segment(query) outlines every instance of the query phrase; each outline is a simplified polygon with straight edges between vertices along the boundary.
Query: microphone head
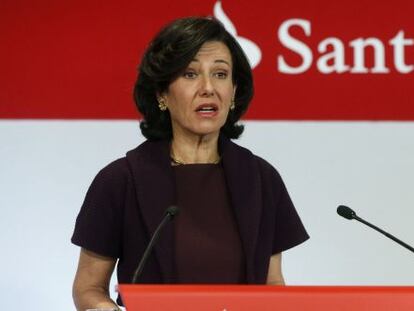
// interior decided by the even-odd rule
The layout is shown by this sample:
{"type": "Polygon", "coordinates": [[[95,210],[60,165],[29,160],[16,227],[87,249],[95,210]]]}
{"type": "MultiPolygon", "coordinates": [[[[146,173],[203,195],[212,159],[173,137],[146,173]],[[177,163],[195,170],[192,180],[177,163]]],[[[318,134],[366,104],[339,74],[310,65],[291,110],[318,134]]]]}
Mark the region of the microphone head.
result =
{"type": "Polygon", "coordinates": [[[172,218],[173,217],[179,213],[179,210],[177,206],[171,206],[167,208],[166,213],[167,214],[172,218]]]}
{"type": "Polygon", "coordinates": [[[343,217],[350,220],[354,219],[356,217],[356,213],[350,208],[346,206],[342,205],[340,205],[339,207],[338,205],[337,212],[338,214],[343,217]]]}

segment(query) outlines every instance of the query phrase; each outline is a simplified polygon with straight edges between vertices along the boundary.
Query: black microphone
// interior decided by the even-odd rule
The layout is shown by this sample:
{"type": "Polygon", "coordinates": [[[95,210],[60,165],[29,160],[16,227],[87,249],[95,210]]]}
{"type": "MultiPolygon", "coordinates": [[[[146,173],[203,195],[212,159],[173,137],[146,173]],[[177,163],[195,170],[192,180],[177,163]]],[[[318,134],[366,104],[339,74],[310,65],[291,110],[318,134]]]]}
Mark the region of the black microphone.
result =
{"type": "Polygon", "coordinates": [[[165,225],[168,222],[173,219],[174,216],[178,214],[179,210],[176,206],[171,206],[166,209],[166,210],[161,222],[160,223],[154,233],[141,259],[137,268],[134,273],[132,280],[132,283],[135,284],[142,273],[144,267],[153,247],[158,239],[159,234],[162,229],[165,225]]]}
{"type": "Polygon", "coordinates": [[[342,205],[339,205],[337,209],[337,213],[341,216],[345,218],[350,220],[354,219],[368,226],[381,233],[387,237],[401,245],[406,248],[412,252],[414,252],[414,248],[392,235],[379,228],[372,224],[357,216],[357,214],[350,208],[346,206],[342,205]]]}

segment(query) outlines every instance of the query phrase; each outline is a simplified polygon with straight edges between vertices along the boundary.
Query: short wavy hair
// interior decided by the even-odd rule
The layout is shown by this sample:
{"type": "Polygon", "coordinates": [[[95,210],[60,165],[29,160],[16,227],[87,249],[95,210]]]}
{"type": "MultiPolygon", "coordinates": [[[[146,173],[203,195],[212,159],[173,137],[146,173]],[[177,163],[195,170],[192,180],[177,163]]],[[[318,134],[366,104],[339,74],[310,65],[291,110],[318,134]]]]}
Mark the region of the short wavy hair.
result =
{"type": "Polygon", "coordinates": [[[232,35],[227,32],[222,24],[217,19],[206,17],[189,17],[176,20],[165,26],[150,43],[142,59],[139,69],[138,77],[134,89],[134,99],[137,107],[144,119],[139,123],[142,134],[149,140],[172,139],[172,128],[169,110],[161,111],[158,106],[157,94],[161,94],[167,90],[171,82],[188,66],[204,43],[214,41],[218,41],[224,43],[230,51],[233,64],[232,74],[233,83],[237,86],[235,96],[235,109],[230,110],[226,121],[219,132],[229,138],[238,138],[242,133],[244,129],[243,125],[237,123],[248,107],[253,96],[253,80],[251,68],[244,52],[232,35]]]}

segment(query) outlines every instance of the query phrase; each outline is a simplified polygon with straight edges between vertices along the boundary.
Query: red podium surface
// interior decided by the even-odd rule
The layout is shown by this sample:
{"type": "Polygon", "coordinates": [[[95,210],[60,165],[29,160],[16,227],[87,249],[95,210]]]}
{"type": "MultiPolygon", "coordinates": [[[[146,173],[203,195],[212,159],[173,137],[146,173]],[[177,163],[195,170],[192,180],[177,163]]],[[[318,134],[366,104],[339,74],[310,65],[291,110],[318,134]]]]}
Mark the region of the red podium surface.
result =
{"type": "Polygon", "coordinates": [[[376,286],[372,287],[360,286],[276,286],[218,285],[119,285],[118,289],[128,311],[158,311],[162,310],[193,311],[260,311],[265,310],[300,311],[414,311],[414,287],[390,287],[376,286]]]}

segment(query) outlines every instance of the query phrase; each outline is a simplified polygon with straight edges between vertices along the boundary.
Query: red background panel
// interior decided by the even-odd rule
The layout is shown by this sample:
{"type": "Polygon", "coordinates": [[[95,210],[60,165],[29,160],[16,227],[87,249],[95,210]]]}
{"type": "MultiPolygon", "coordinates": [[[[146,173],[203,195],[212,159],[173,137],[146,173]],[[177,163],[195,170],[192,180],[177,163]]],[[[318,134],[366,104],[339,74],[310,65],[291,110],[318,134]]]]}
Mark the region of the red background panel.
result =
{"type": "MultiPolygon", "coordinates": [[[[251,119],[312,120],[414,120],[414,72],[403,74],[397,72],[393,63],[393,49],[387,42],[403,29],[407,39],[414,39],[414,2],[410,0],[397,0],[392,2],[378,2],[373,0],[340,2],[324,0],[316,1],[297,0],[265,1],[225,1],[221,2],[225,12],[236,27],[238,34],[255,42],[262,50],[262,61],[254,70],[256,91],[254,100],[246,118],[251,119]],[[341,39],[345,45],[345,58],[348,65],[353,63],[352,48],[348,46],[349,41],[358,38],[377,37],[385,43],[386,65],[392,71],[388,74],[321,74],[316,67],[318,42],[332,36],[341,39]],[[278,28],[284,21],[294,18],[310,20],[312,29],[311,37],[307,37],[300,28],[292,29],[291,34],[310,46],[315,57],[312,67],[303,74],[287,75],[279,72],[277,66],[277,55],[283,55],[289,64],[300,64],[301,59],[278,41],[278,28]]],[[[0,118],[128,119],[137,117],[131,94],[136,77],[136,69],[146,45],[163,24],[177,17],[192,15],[212,15],[215,1],[162,1],[110,0],[106,1],[18,0],[1,0],[0,5],[0,118]]],[[[407,46],[406,51],[406,64],[414,64],[414,46],[407,46]]],[[[367,51],[365,63],[373,65],[373,54],[367,51]]]]}

